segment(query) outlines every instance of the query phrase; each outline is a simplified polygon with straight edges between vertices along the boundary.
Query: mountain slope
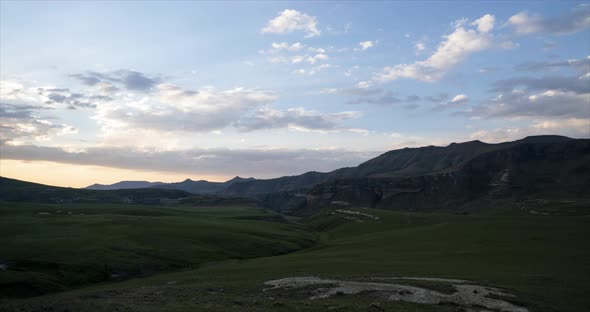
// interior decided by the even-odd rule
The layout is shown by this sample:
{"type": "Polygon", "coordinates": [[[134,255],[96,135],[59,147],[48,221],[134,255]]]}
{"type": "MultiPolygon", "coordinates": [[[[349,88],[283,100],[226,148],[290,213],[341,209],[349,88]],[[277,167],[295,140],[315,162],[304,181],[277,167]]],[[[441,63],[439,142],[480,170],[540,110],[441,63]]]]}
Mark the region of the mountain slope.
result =
{"type": "Polygon", "coordinates": [[[112,184],[108,185],[102,184],[94,184],[87,187],[84,189],[99,190],[105,190],[126,189],[134,189],[143,188],[156,187],[165,183],[159,182],[137,181],[122,181],[112,184]]]}
{"type": "Polygon", "coordinates": [[[497,144],[488,144],[478,141],[451,144],[445,147],[406,148],[385,153],[356,167],[339,169],[328,173],[309,172],[303,175],[245,182],[230,186],[226,192],[235,196],[246,196],[256,198],[264,202],[266,206],[288,213],[300,214],[333,204],[375,207],[390,209],[419,210],[447,209],[456,211],[475,208],[464,206],[468,203],[482,208],[500,202],[504,205],[539,195],[563,196],[574,198],[586,196],[590,182],[586,176],[590,169],[590,139],[574,139],[558,136],[535,136],[516,141],[497,144]]]}
{"type": "Polygon", "coordinates": [[[253,178],[242,178],[237,176],[225,182],[211,182],[204,180],[194,181],[190,179],[187,179],[181,182],[170,183],[139,181],[122,181],[110,185],[94,184],[84,189],[101,190],[138,189],[141,188],[154,188],[176,190],[180,190],[194,194],[210,194],[217,193],[224,190],[229,186],[235,183],[254,180],[253,178]]]}
{"type": "Polygon", "coordinates": [[[7,201],[34,202],[59,203],[77,202],[116,203],[158,204],[165,200],[179,199],[191,196],[189,193],[178,190],[169,190],[145,188],[139,189],[103,190],[94,190],[58,187],[28,182],[2,177],[0,177],[0,200],[7,201]]]}

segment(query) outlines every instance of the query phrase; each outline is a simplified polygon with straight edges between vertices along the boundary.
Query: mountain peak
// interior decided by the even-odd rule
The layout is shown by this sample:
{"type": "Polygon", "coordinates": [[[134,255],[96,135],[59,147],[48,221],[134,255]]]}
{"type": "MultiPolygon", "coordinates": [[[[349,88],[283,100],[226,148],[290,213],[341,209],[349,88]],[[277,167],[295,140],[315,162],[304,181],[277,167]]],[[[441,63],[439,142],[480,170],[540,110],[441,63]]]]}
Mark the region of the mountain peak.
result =
{"type": "Polygon", "coordinates": [[[518,141],[521,141],[519,142],[534,143],[545,143],[560,142],[572,140],[571,138],[565,136],[555,135],[537,135],[533,136],[528,136],[518,141]]]}
{"type": "Polygon", "coordinates": [[[235,177],[225,182],[225,183],[231,183],[247,181],[255,179],[251,177],[249,178],[243,178],[239,176],[235,176],[235,177]]]}

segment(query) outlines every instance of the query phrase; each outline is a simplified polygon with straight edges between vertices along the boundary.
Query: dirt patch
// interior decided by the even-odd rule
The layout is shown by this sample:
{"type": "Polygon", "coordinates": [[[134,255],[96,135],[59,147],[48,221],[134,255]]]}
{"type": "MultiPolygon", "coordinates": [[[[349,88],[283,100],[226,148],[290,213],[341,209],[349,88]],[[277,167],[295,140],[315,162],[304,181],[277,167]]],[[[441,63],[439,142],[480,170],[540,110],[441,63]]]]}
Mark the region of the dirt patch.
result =
{"type": "Polygon", "coordinates": [[[346,214],[360,216],[366,217],[371,219],[378,220],[379,218],[379,217],[366,213],[364,213],[356,211],[345,210],[341,209],[337,209],[336,212],[346,214]]]}
{"type": "Polygon", "coordinates": [[[294,277],[268,281],[264,284],[270,287],[262,291],[270,291],[280,289],[294,289],[308,287],[312,285],[323,285],[324,287],[315,289],[308,299],[319,299],[326,298],[336,295],[351,295],[369,292],[378,293],[388,301],[404,301],[422,304],[448,304],[461,306],[469,310],[482,308],[502,312],[528,312],[527,308],[508,302],[508,298],[515,298],[515,296],[501,289],[478,285],[466,281],[429,278],[423,278],[407,277],[390,279],[404,280],[443,281],[447,282],[452,281],[456,292],[449,294],[421,287],[399,284],[359,281],[350,281],[331,279],[324,279],[312,276],[294,277]]]}

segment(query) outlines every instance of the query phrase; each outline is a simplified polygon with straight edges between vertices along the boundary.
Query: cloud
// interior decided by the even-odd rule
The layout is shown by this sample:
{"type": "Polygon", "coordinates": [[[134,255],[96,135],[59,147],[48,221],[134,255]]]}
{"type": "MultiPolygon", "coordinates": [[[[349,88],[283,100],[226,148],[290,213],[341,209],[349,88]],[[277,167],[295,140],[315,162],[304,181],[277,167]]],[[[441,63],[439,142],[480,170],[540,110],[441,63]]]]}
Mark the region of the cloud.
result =
{"type": "Polygon", "coordinates": [[[340,124],[346,120],[359,118],[361,114],[355,111],[348,111],[331,114],[323,114],[313,111],[309,111],[302,108],[292,108],[284,111],[267,108],[263,108],[251,115],[241,119],[233,125],[241,131],[246,132],[263,129],[288,128],[303,131],[318,131],[322,132],[348,130],[340,124]]]}
{"type": "Polygon", "coordinates": [[[310,75],[308,76],[314,75],[326,69],[334,67],[333,65],[329,64],[320,64],[322,65],[314,66],[307,70],[305,69],[297,69],[291,72],[294,74],[305,75],[310,75]]]}
{"type": "Polygon", "coordinates": [[[301,50],[306,46],[298,42],[294,43],[290,45],[289,44],[285,42],[280,42],[282,43],[272,43],[273,50],[274,49],[278,51],[283,50],[285,50],[291,52],[296,52],[301,50]]]}
{"type": "Polygon", "coordinates": [[[204,132],[221,129],[230,125],[244,115],[261,105],[270,103],[277,98],[272,92],[253,89],[237,88],[221,91],[215,91],[214,89],[186,90],[171,84],[160,84],[151,96],[121,100],[99,106],[95,118],[102,127],[103,131],[108,132],[123,131],[127,128],[153,129],[163,131],[204,132]]]}
{"type": "Polygon", "coordinates": [[[40,108],[36,106],[24,105],[17,105],[0,102],[0,145],[5,143],[12,144],[22,144],[33,141],[44,141],[56,136],[76,133],[78,129],[66,124],[57,124],[53,121],[51,117],[43,117],[38,114],[40,108]]]}
{"type": "Polygon", "coordinates": [[[493,28],[494,18],[492,15],[487,14],[471,24],[477,26],[477,29],[469,29],[465,28],[466,20],[455,23],[456,28],[452,33],[443,37],[445,39],[439,45],[437,49],[428,59],[410,64],[401,64],[385,67],[382,72],[376,74],[373,80],[382,83],[402,78],[407,78],[430,82],[438,80],[443,76],[445,72],[459,64],[472,53],[486,49],[491,45],[492,37],[489,31],[493,28]]]}
{"type": "Polygon", "coordinates": [[[414,46],[417,53],[422,51],[425,50],[425,44],[421,41],[419,41],[415,43],[415,46],[414,46]]]}
{"type": "Polygon", "coordinates": [[[282,52],[297,52],[303,50],[305,47],[305,45],[300,43],[301,42],[296,42],[292,44],[290,44],[286,42],[273,42],[270,49],[268,50],[260,50],[259,53],[262,54],[274,54],[282,52]]]}
{"type": "Polygon", "coordinates": [[[306,33],[306,38],[310,37],[319,36],[321,33],[317,26],[318,22],[316,17],[308,15],[292,9],[287,9],[281,12],[280,12],[278,16],[268,22],[268,23],[262,30],[263,33],[290,33],[296,31],[302,31],[306,33]]]}
{"type": "Polygon", "coordinates": [[[39,94],[46,98],[46,103],[50,104],[57,103],[65,105],[68,109],[85,108],[96,108],[97,105],[104,102],[108,102],[113,100],[113,98],[109,96],[99,95],[88,95],[80,93],[75,93],[66,88],[38,88],[37,90],[39,94]]]}
{"type": "Polygon", "coordinates": [[[386,91],[376,96],[368,97],[370,96],[363,97],[359,97],[355,99],[347,102],[350,104],[369,104],[388,105],[392,105],[397,104],[403,102],[402,100],[397,97],[390,91],[386,91]]]}
{"type": "Polygon", "coordinates": [[[590,93],[578,93],[567,90],[546,90],[532,94],[531,89],[516,89],[511,92],[507,92],[501,93],[492,99],[474,108],[468,115],[483,118],[503,118],[507,117],[512,118],[522,117],[537,118],[590,118],[590,93]]]}
{"type": "Polygon", "coordinates": [[[515,88],[520,87],[531,90],[549,90],[570,91],[576,93],[590,93],[590,85],[586,79],[583,79],[584,76],[559,76],[555,75],[553,76],[531,77],[516,77],[497,81],[493,83],[493,87],[491,91],[506,93],[512,92],[515,88]]]}
{"type": "Polygon", "coordinates": [[[552,134],[550,135],[560,135],[577,138],[588,138],[590,135],[590,119],[572,118],[566,119],[543,119],[533,120],[529,125],[518,127],[505,127],[488,130],[479,130],[474,132],[469,135],[470,139],[476,140],[480,140],[491,143],[496,143],[517,140],[527,136],[552,134]]]}
{"type": "Polygon", "coordinates": [[[146,92],[152,90],[155,86],[161,82],[161,78],[157,77],[151,77],[143,73],[126,69],[119,70],[103,73],[92,71],[88,71],[84,73],[80,73],[69,75],[72,77],[79,80],[83,84],[90,86],[95,86],[98,88],[114,90],[112,85],[113,83],[121,86],[130,91],[141,91],[146,92]]]}
{"type": "Polygon", "coordinates": [[[495,18],[493,15],[487,14],[471,23],[471,25],[473,25],[477,26],[477,28],[478,32],[482,33],[486,33],[490,31],[494,28],[495,18]]]}
{"type": "MultiPolygon", "coordinates": [[[[496,93],[492,98],[459,114],[466,115],[476,118],[494,118],[528,120],[533,120],[537,123],[536,130],[543,129],[549,129],[546,121],[550,119],[552,126],[559,122],[569,123],[571,129],[575,124],[578,128],[582,127],[580,123],[573,124],[572,119],[586,119],[590,118],[590,74],[590,67],[588,63],[588,57],[584,59],[563,61],[528,63],[517,65],[515,69],[523,71],[539,71],[560,68],[570,68],[578,73],[572,76],[515,77],[494,82],[490,91],[496,93]]],[[[590,128],[584,128],[585,132],[590,134],[590,128]]]]}
{"type": "Polygon", "coordinates": [[[580,72],[585,73],[590,72],[590,56],[580,59],[575,59],[559,61],[547,62],[529,62],[520,64],[515,66],[514,69],[520,71],[536,71],[553,70],[563,68],[570,68],[580,72]]]}
{"type": "Polygon", "coordinates": [[[459,94],[457,95],[451,99],[450,103],[458,104],[460,103],[464,103],[468,101],[469,101],[469,97],[464,94],[459,94]]]}
{"type": "Polygon", "coordinates": [[[361,41],[363,42],[359,42],[360,49],[364,51],[369,49],[375,47],[375,46],[377,42],[375,41],[361,41]]]}
{"type": "Polygon", "coordinates": [[[68,164],[89,165],[128,169],[183,173],[189,175],[232,175],[263,177],[273,177],[300,174],[310,171],[329,171],[348,166],[355,166],[377,155],[375,152],[361,152],[339,149],[229,149],[225,148],[203,149],[196,148],[191,149],[164,151],[144,149],[140,150],[130,147],[88,147],[84,151],[70,152],[58,147],[45,147],[30,145],[15,146],[5,145],[2,150],[4,159],[10,159],[32,161],[49,161],[68,164]]]}
{"type": "Polygon", "coordinates": [[[402,108],[409,110],[415,109],[419,107],[418,102],[426,102],[438,104],[442,104],[448,97],[448,95],[443,93],[435,96],[427,96],[409,95],[404,98],[397,96],[392,91],[388,91],[378,88],[363,88],[355,87],[357,88],[337,89],[330,89],[323,93],[339,93],[341,94],[354,96],[357,97],[347,102],[349,104],[365,104],[388,105],[395,105],[400,104],[402,108]]]}
{"type": "Polygon", "coordinates": [[[329,58],[329,56],[325,54],[321,53],[317,54],[312,56],[310,56],[305,60],[310,64],[314,64],[318,61],[322,61],[330,59],[329,58]]]}
{"type": "Polygon", "coordinates": [[[590,4],[585,3],[578,6],[569,12],[564,13],[558,16],[552,17],[543,17],[539,15],[532,15],[527,12],[521,12],[509,18],[507,25],[513,28],[516,33],[521,34],[536,34],[534,33],[559,35],[570,34],[583,30],[590,27],[590,4]]]}

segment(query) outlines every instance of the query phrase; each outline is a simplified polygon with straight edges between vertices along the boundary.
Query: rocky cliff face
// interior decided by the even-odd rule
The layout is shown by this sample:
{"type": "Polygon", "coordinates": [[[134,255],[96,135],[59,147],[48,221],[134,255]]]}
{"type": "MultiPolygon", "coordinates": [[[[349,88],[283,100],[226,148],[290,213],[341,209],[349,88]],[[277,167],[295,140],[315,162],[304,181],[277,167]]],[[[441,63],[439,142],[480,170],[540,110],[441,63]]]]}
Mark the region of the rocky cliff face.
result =
{"type": "Polygon", "coordinates": [[[470,211],[492,207],[509,206],[520,200],[537,197],[574,198],[590,196],[590,139],[573,139],[557,136],[535,136],[516,141],[497,144],[488,144],[478,141],[451,144],[445,147],[408,148],[387,152],[356,167],[339,169],[328,173],[311,172],[298,176],[235,183],[225,191],[229,195],[255,198],[268,207],[289,214],[305,214],[327,206],[360,206],[390,209],[425,211],[470,211]]]}
{"type": "Polygon", "coordinates": [[[482,152],[454,166],[433,173],[409,175],[404,177],[392,174],[386,175],[375,174],[360,178],[342,179],[317,185],[308,194],[304,210],[316,209],[333,205],[345,205],[416,211],[473,211],[490,207],[511,205],[516,202],[536,197],[545,198],[590,198],[590,140],[558,140],[550,142],[531,142],[523,141],[482,152]]]}

